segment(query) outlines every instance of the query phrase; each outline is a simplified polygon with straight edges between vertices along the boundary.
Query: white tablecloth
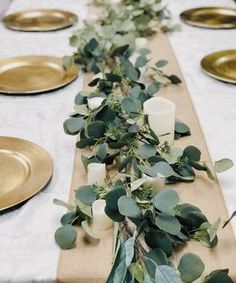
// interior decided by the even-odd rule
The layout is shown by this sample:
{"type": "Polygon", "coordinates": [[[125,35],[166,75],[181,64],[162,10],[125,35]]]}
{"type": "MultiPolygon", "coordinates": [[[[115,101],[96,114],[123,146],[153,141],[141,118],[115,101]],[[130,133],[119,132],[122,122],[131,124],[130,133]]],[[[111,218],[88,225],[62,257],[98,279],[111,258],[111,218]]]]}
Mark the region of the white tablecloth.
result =
{"type": "MultiPolygon", "coordinates": [[[[73,109],[74,99],[82,86],[81,78],[62,89],[41,95],[17,97],[0,95],[0,135],[14,136],[30,140],[44,147],[51,155],[54,161],[54,172],[52,180],[48,187],[29,201],[23,206],[9,213],[0,216],[0,282],[18,282],[22,283],[31,282],[49,282],[49,280],[55,279],[59,250],[54,241],[54,233],[59,224],[60,217],[65,210],[51,203],[56,198],[67,200],[70,188],[75,146],[75,138],[64,134],[63,123],[73,109]]],[[[0,58],[31,54],[61,56],[72,53],[67,39],[75,27],[54,32],[36,33],[17,32],[7,29],[0,23],[1,42],[0,47],[0,58]]],[[[13,12],[25,9],[40,8],[57,8],[66,9],[79,15],[80,21],[85,18],[86,13],[85,0],[14,0],[7,13],[13,12]]]]}
{"type": "MultiPolygon", "coordinates": [[[[53,198],[67,199],[70,186],[73,162],[75,138],[64,134],[62,124],[72,109],[74,97],[81,88],[83,80],[79,79],[70,85],[62,89],[46,94],[26,97],[0,96],[0,135],[14,136],[28,139],[44,147],[53,156],[55,169],[52,181],[46,189],[27,202],[24,206],[0,216],[0,282],[25,282],[50,282],[55,280],[59,251],[54,242],[54,232],[58,225],[63,209],[52,204],[53,198]]],[[[236,116],[236,95],[234,86],[213,80],[202,73],[199,67],[199,61],[205,55],[213,51],[235,47],[236,30],[220,31],[205,30],[183,25],[183,31],[171,34],[170,39],[185,78],[207,140],[213,159],[218,159],[226,156],[232,158],[236,163],[236,149],[234,143],[236,136],[235,124],[236,116]]],[[[67,29],[55,32],[39,33],[25,33],[10,31],[0,24],[1,43],[0,48],[0,58],[31,54],[42,54],[62,56],[71,52],[68,42],[68,38],[74,28],[67,29]]],[[[81,19],[86,17],[85,0],[14,0],[7,13],[25,9],[38,8],[60,8],[69,10],[79,15],[81,19]]],[[[236,209],[236,195],[234,185],[236,181],[236,167],[218,177],[222,187],[228,208],[230,212],[236,209]]],[[[201,0],[169,0],[172,13],[178,18],[179,12],[187,8],[203,5],[234,5],[232,0],[205,1],[201,0]]],[[[216,218],[220,214],[216,207],[216,218]]],[[[236,232],[236,225],[234,221],[234,227],[236,232]]]]}

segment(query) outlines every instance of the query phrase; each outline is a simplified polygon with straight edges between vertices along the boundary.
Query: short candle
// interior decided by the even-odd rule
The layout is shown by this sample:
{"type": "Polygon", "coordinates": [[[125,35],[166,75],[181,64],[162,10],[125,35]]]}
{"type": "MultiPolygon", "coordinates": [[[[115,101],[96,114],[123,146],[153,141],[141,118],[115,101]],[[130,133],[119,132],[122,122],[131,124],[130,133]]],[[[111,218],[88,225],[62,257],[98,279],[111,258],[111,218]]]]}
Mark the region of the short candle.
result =
{"type": "Polygon", "coordinates": [[[148,121],[151,128],[158,137],[159,139],[162,143],[166,141],[171,145],[174,141],[175,119],[175,104],[171,101],[161,97],[153,97],[145,101],[143,105],[144,113],[148,115],[148,121]]]}
{"type": "Polygon", "coordinates": [[[105,211],[105,207],[106,203],[105,200],[101,199],[94,201],[92,205],[93,224],[93,228],[98,231],[101,230],[105,230],[111,228],[113,224],[112,220],[106,215],[105,211]]]}
{"type": "Polygon", "coordinates": [[[106,177],[106,165],[103,163],[90,163],[87,168],[87,180],[89,185],[95,184],[100,185],[104,185],[106,177]]]}

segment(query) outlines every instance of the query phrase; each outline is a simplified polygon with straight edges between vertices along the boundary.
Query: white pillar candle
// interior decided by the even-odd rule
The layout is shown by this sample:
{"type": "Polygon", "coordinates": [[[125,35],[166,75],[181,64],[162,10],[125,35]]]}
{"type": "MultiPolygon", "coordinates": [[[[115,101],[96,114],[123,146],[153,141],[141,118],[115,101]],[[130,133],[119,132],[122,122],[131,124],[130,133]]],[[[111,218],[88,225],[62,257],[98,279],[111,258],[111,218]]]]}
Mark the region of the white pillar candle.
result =
{"type": "Polygon", "coordinates": [[[152,177],[145,175],[145,179],[146,179],[144,183],[144,187],[152,187],[153,191],[153,194],[154,196],[158,193],[165,188],[165,177],[161,175],[159,175],[156,177],[152,177]]]}
{"type": "Polygon", "coordinates": [[[88,98],[88,106],[90,110],[92,110],[96,109],[101,105],[104,100],[104,98],[100,97],[95,97],[91,98],[88,98]]]}
{"type": "Polygon", "coordinates": [[[89,185],[95,184],[100,185],[104,185],[106,177],[106,165],[103,163],[89,163],[87,167],[87,180],[89,185]]]}
{"type": "Polygon", "coordinates": [[[140,38],[136,38],[135,41],[136,50],[138,50],[143,48],[147,48],[148,40],[144,37],[138,37],[140,38]]]}
{"type": "Polygon", "coordinates": [[[93,225],[93,229],[97,230],[97,231],[101,230],[105,230],[111,228],[113,224],[112,220],[106,215],[105,210],[106,201],[101,199],[93,202],[92,207],[93,225]]]}
{"type": "Polygon", "coordinates": [[[153,97],[148,100],[144,102],[143,106],[144,110],[144,113],[148,115],[148,118],[149,124],[151,128],[159,138],[162,143],[166,140],[171,145],[174,141],[175,119],[175,104],[169,100],[166,99],[161,97],[153,97]]]}

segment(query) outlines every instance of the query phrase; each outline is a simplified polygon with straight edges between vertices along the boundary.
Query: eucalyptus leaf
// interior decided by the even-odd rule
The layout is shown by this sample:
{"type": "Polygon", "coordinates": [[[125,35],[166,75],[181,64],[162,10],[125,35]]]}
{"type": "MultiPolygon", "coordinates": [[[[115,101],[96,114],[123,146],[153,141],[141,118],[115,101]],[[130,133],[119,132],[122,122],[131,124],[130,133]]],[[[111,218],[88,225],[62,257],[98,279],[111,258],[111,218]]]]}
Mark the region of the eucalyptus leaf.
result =
{"type": "Polygon", "coordinates": [[[118,172],[122,172],[128,165],[132,160],[132,157],[128,157],[124,159],[119,163],[119,164],[117,168],[118,170],[118,172]]]}
{"type": "Polygon", "coordinates": [[[148,158],[155,155],[157,150],[156,149],[154,145],[143,143],[145,144],[140,145],[138,151],[138,152],[142,157],[147,158],[148,158]]]}
{"type": "Polygon", "coordinates": [[[98,150],[96,154],[97,158],[98,157],[102,162],[103,160],[106,156],[108,153],[108,145],[109,144],[105,143],[100,145],[98,150]]]}
{"type": "Polygon", "coordinates": [[[136,68],[140,68],[144,67],[147,63],[148,61],[146,57],[144,56],[140,56],[136,59],[135,66],[136,68]]]}
{"type": "Polygon", "coordinates": [[[144,269],[142,265],[136,262],[137,263],[131,263],[129,266],[129,270],[132,276],[132,277],[136,279],[138,283],[143,283],[144,281],[144,269]]]}
{"type": "MultiPolygon", "coordinates": [[[[149,258],[153,260],[156,264],[157,265],[168,265],[168,259],[165,253],[160,248],[156,248],[154,249],[153,249],[147,253],[145,255],[145,259],[149,258]]],[[[150,275],[150,272],[149,273],[150,275]]]]}
{"type": "Polygon", "coordinates": [[[165,213],[161,213],[156,216],[156,225],[162,230],[166,232],[174,235],[178,235],[180,233],[181,227],[181,226],[177,218],[171,215],[165,213]]]}
{"type": "Polygon", "coordinates": [[[72,225],[67,225],[60,227],[56,230],[55,235],[55,240],[59,247],[64,250],[69,249],[71,249],[75,244],[77,236],[77,233],[75,229],[72,225]]]}
{"type": "Polygon", "coordinates": [[[138,113],[141,109],[141,105],[139,101],[134,99],[134,98],[129,97],[125,97],[121,102],[122,108],[124,109],[126,113],[138,113]]]}
{"type": "Polygon", "coordinates": [[[96,234],[93,230],[91,226],[87,220],[85,220],[81,222],[81,226],[86,233],[91,237],[95,239],[99,239],[98,235],[96,235],[96,234]]]}
{"type": "Polygon", "coordinates": [[[81,186],[76,190],[76,194],[75,195],[76,199],[80,201],[81,202],[86,205],[90,205],[95,201],[97,196],[96,195],[95,191],[93,190],[91,186],[81,186]]]}
{"type": "Polygon", "coordinates": [[[182,283],[182,282],[177,274],[177,273],[174,268],[164,265],[160,265],[162,266],[157,266],[156,271],[155,278],[155,282],[168,283],[182,283]]]}
{"type": "Polygon", "coordinates": [[[160,85],[156,83],[153,83],[149,85],[147,89],[147,93],[151,96],[158,92],[160,88],[160,85]]]}
{"type": "Polygon", "coordinates": [[[65,207],[66,208],[70,211],[73,211],[75,208],[75,206],[67,203],[63,201],[58,199],[54,199],[53,202],[54,204],[65,207]]]}
{"type": "Polygon", "coordinates": [[[190,134],[190,128],[184,123],[180,121],[176,120],[175,123],[175,132],[176,132],[180,134],[190,134]]]}
{"type": "Polygon", "coordinates": [[[233,161],[227,158],[225,158],[220,160],[219,160],[214,163],[214,167],[216,171],[216,172],[220,173],[228,170],[234,166],[233,161]]]}
{"type": "Polygon", "coordinates": [[[63,125],[64,129],[64,130],[67,134],[74,135],[78,134],[83,127],[84,127],[85,123],[84,119],[81,117],[73,117],[66,120],[63,125]]]}
{"type": "Polygon", "coordinates": [[[118,201],[122,196],[126,195],[126,191],[124,187],[120,186],[118,186],[111,189],[106,195],[106,199],[105,197],[106,203],[105,211],[109,218],[110,217],[113,221],[117,222],[121,222],[124,218],[124,216],[120,214],[118,207],[118,201]]]}
{"type": "Polygon", "coordinates": [[[173,209],[179,204],[179,197],[175,190],[170,189],[166,189],[161,191],[155,196],[154,201],[154,206],[159,210],[166,213],[173,213],[173,209]]]}
{"type": "Polygon", "coordinates": [[[134,250],[135,238],[134,236],[126,240],[124,244],[126,256],[125,261],[127,267],[129,267],[129,266],[131,263],[133,259],[134,255],[134,250]]]}
{"type": "Polygon", "coordinates": [[[182,280],[187,283],[190,283],[198,279],[203,273],[205,268],[204,264],[200,258],[196,255],[192,253],[187,253],[181,257],[178,268],[180,272],[182,280]]]}
{"type": "Polygon", "coordinates": [[[183,157],[186,157],[190,160],[195,161],[200,161],[201,156],[201,152],[200,151],[197,147],[193,146],[189,146],[185,148],[183,153],[183,157]]]}
{"type": "Polygon", "coordinates": [[[92,218],[92,207],[89,205],[87,205],[83,203],[78,200],[76,200],[76,203],[78,207],[79,211],[83,212],[82,213],[90,218],[92,218]]]}
{"type": "Polygon", "coordinates": [[[228,276],[229,270],[227,269],[223,269],[221,270],[216,270],[212,272],[207,276],[206,277],[203,283],[234,283],[234,281],[230,278],[229,274],[228,276]]]}
{"type": "Polygon", "coordinates": [[[168,77],[169,79],[172,83],[172,84],[176,84],[177,85],[183,82],[181,80],[178,76],[174,75],[172,75],[168,77]]]}
{"type": "Polygon", "coordinates": [[[87,130],[89,137],[98,138],[99,138],[104,135],[104,134],[106,130],[106,124],[104,122],[100,121],[95,121],[91,123],[87,126],[87,130]]]}
{"type": "Polygon", "coordinates": [[[169,237],[164,233],[160,231],[155,230],[151,230],[145,233],[145,240],[148,245],[149,246],[154,249],[157,248],[158,248],[164,251],[168,258],[169,257],[172,255],[173,249],[173,245],[169,237]]]}
{"type": "Polygon", "coordinates": [[[66,225],[71,224],[71,225],[77,220],[79,216],[78,216],[76,211],[72,211],[70,212],[69,212],[65,214],[62,216],[60,221],[63,226],[66,225]]]}
{"type": "Polygon", "coordinates": [[[166,60],[160,60],[155,63],[155,64],[157,68],[161,68],[167,65],[168,63],[168,61],[166,60]]]}
{"type": "Polygon", "coordinates": [[[142,211],[134,199],[128,196],[121,196],[118,201],[118,208],[121,215],[136,219],[142,219],[142,211]]]}

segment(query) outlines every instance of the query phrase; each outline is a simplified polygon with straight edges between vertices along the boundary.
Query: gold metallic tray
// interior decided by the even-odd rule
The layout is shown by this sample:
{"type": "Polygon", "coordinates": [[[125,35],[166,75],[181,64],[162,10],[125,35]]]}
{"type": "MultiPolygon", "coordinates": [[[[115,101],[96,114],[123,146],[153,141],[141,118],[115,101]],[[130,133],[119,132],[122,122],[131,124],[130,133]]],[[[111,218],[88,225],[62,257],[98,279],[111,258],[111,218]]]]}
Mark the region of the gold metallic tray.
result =
{"type": "Polygon", "coordinates": [[[196,8],[192,9],[182,12],[180,16],[183,21],[188,24],[191,25],[204,28],[215,29],[221,29],[236,28],[236,9],[224,7],[199,7],[201,8],[196,8]]]}
{"type": "Polygon", "coordinates": [[[217,79],[227,82],[236,84],[236,49],[232,50],[228,50],[216,52],[208,55],[202,59],[201,64],[203,70],[210,76],[217,79]]]}
{"type": "Polygon", "coordinates": [[[29,94],[40,93],[56,89],[66,85],[75,80],[78,74],[79,69],[77,65],[75,65],[69,69],[65,69],[63,66],[63,60],[57,57],[43,56],[22,56],[18,57],[10,58],[0,60],[0,93],[13,94],[29,94]]]}
{"type": "Polygon", "coordinates": [[[68,27],[74,24],[77,20],[77,16],[74,14],[63,10],[49,9],[39,9],[35,10],[28,10],[15,13],[9,15],[4,18],[3,21],[6,26],[11,29],[21,31],[51,31],[60,29],[68,27]]]}
{"type": "Polygon", "coordinates": [[[51,158],[45,150],[37,145],[28,141],[22,139],[10,137],[0,137],[0,211],[9,208],[22,202],[30,198],[42,189],[49,181],[51,177],[53,169],[53,163],[51,158]]]}

